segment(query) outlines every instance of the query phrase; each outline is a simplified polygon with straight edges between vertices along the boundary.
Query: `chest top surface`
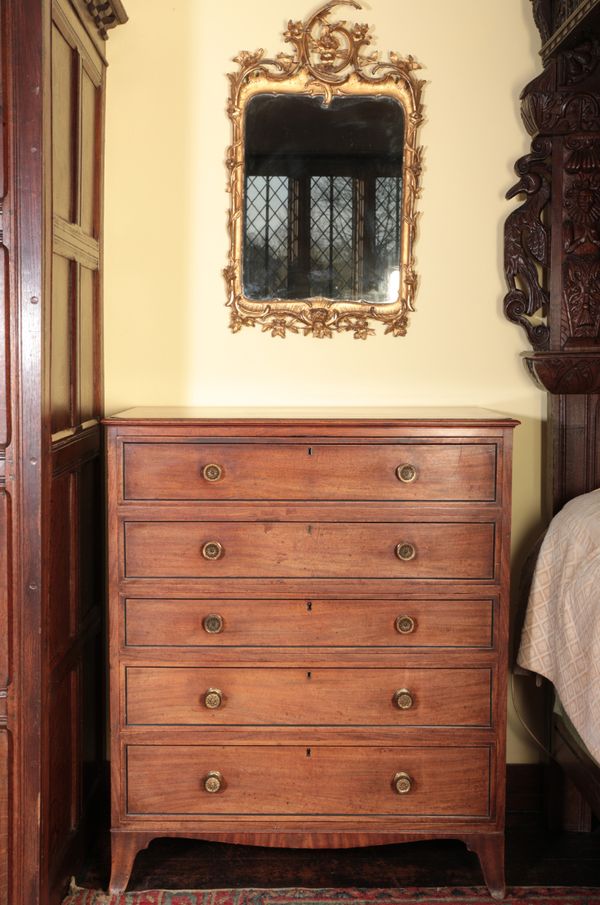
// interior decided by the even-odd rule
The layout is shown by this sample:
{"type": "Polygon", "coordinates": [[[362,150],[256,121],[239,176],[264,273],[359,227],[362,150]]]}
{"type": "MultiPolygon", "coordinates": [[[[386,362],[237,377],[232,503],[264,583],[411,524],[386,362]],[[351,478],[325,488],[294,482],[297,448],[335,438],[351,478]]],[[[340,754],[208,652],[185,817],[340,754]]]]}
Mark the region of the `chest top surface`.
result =
{"type": "Polygon", "coordinates": [[[104,423],[108,426],[190,426],[208,424],[236,424],[243,425],[271,423],[303,423],[307,425],[317,425],[325,423],[339,423],[349,426],[366,423],[376,425],[401,423],[405,426],[500,427],[514,428],[520,423],[506,414],[475,407],[319,407],[204,407],[133,407],[105,418],[104,423]]]}

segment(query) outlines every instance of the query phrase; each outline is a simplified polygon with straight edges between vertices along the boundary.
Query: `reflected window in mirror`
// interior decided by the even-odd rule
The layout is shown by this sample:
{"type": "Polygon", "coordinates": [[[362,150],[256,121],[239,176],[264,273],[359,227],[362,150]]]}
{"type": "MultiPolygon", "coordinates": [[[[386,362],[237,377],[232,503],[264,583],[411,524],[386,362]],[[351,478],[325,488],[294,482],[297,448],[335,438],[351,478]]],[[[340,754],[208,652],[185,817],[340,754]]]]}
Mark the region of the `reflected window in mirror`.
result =
{"type": "Polygon", "coordinates": [[[258,300],[320,297],[390,303],[398,298],[402,205],[404,114],[401,104],[389,97],[339,97],[326,106],[322,98],[277,94],[256,95],[248,104],[246,114],[243,281],[245,296],[258,300]]]}

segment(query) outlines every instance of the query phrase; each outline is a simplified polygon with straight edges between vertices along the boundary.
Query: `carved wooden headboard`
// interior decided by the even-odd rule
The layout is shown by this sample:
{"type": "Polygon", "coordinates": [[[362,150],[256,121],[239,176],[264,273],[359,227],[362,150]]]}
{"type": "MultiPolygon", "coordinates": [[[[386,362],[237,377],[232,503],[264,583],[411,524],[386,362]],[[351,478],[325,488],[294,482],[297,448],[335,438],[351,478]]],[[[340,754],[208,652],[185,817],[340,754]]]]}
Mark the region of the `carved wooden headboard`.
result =
{"type": "Polygon", "coordinates": [[[533,349],[522,356],[532,376],[548,393],[547,492],[552,514],[571,498],[600,486],[600,0],[532,0],[534,17],[544,42],[541,53],[545,70],[525,88],[521,96],[523,121],[532,138],[531,152],[515,164],[519,180],[506,197],[524,196],[523,204],[510,214],[505,225],[505,270],[509,291],[504,300],[507,319],[522,326],[533,349]]]}

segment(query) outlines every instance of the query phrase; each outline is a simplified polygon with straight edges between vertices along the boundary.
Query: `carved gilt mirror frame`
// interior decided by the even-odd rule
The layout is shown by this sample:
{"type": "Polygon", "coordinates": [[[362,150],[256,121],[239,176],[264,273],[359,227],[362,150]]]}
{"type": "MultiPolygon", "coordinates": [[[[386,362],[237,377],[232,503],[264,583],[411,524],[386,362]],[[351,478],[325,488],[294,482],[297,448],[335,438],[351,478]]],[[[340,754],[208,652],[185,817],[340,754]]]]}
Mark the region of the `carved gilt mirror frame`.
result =
{"type": "Polygon", "coordinates": [[[413,254],[417,217],[416,204],[420,191],[422,150],[417,144],[417,133],[422,120],[421,94],[424,83],[412,74],[420,65],[410,56],[405,59],[390,51],[388,61],[380,60],[378,54],[363,51],[370,43],[370,27],[365,24],[350,24],[343,20],[331,21],[331,14],[335,7],[344,6],[362,9],[356,0],[332,0],[304,22],[289,22],[283,38],[295,48],[291,54],[280,53],[275,59],[266,58],[262,49],[254,52],[242,52],[234,59],[240,70],[229,75],[230,91],[228,110],[233,136],[227,157],[231,203],[228,223],[231,245],[228,265],[224,271],[227,288],[227,304],[231,310],[230,328],[235,332],[246,326],[260,325],[263,331],[283,338],[288,331],[318,337],[331,337],[335,331],[352,331],[355,338],[364,339],[375,333],[374,324],[383,324],[386,334],[401,336],[406,334],[409,312],[413,311],[417,282],[413,254]],[[337,97],[391,98],[401,105],[404,122],[404,142],[402,162],[402,193],[399,234],[399,289],[395,300],[380,304],[360,299],[352,301],[320,297],[293,299],[273,298],[254,300],[245,296],[243,275],[246,114],[249,102],[258,95],[275,95],[279,94],[321,98],[326,107],[337,97]]]}

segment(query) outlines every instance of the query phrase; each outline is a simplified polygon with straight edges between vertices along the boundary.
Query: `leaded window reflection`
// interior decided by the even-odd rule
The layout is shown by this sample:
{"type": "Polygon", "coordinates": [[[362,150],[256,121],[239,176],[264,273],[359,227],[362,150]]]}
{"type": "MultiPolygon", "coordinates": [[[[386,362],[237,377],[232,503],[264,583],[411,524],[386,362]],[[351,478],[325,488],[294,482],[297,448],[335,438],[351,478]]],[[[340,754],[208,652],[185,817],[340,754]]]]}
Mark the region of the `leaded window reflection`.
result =
{"type": "Polygon", "coordinates": [[[363,299],[370,302],[396,302],[399,285],[400,244],[402,221],[402,180],[400,176],[367,176],[363,178],[328,174],[297,178],[279,175],[249,175],[246,179],[245,204],[244,284],[247,297],[252,299],[324,297],[335,299],[363,299]]]}
{"type": "Polygon", "coordinates": [[[290,179],[284,176],[270,175],[248,176],[246,181],[244,271],[248,297],[253,299],[270,298],[288,298],[289,284],[290,210],[290,179]]]}
{"type": "Polygon", "coordinates": [[[357,262],[355,252],[355,216],[353,198],[354,192],[352,179],[347,177],[317,176],[310,179],[310,295],[314,297],[351,298],[356,291],[357,279],[357,262]]]}
{"type": "Polygon", "coordinates": [[[390,298],[398,291],[400,275],[399,273],[401,226],[402,196],[402,179],[396,175],[376,178],[375,201],[375,255],[383,274],[387,274],[388,285],[379,287],[380,293],[385,293],[385,298],[390,298]]]}

